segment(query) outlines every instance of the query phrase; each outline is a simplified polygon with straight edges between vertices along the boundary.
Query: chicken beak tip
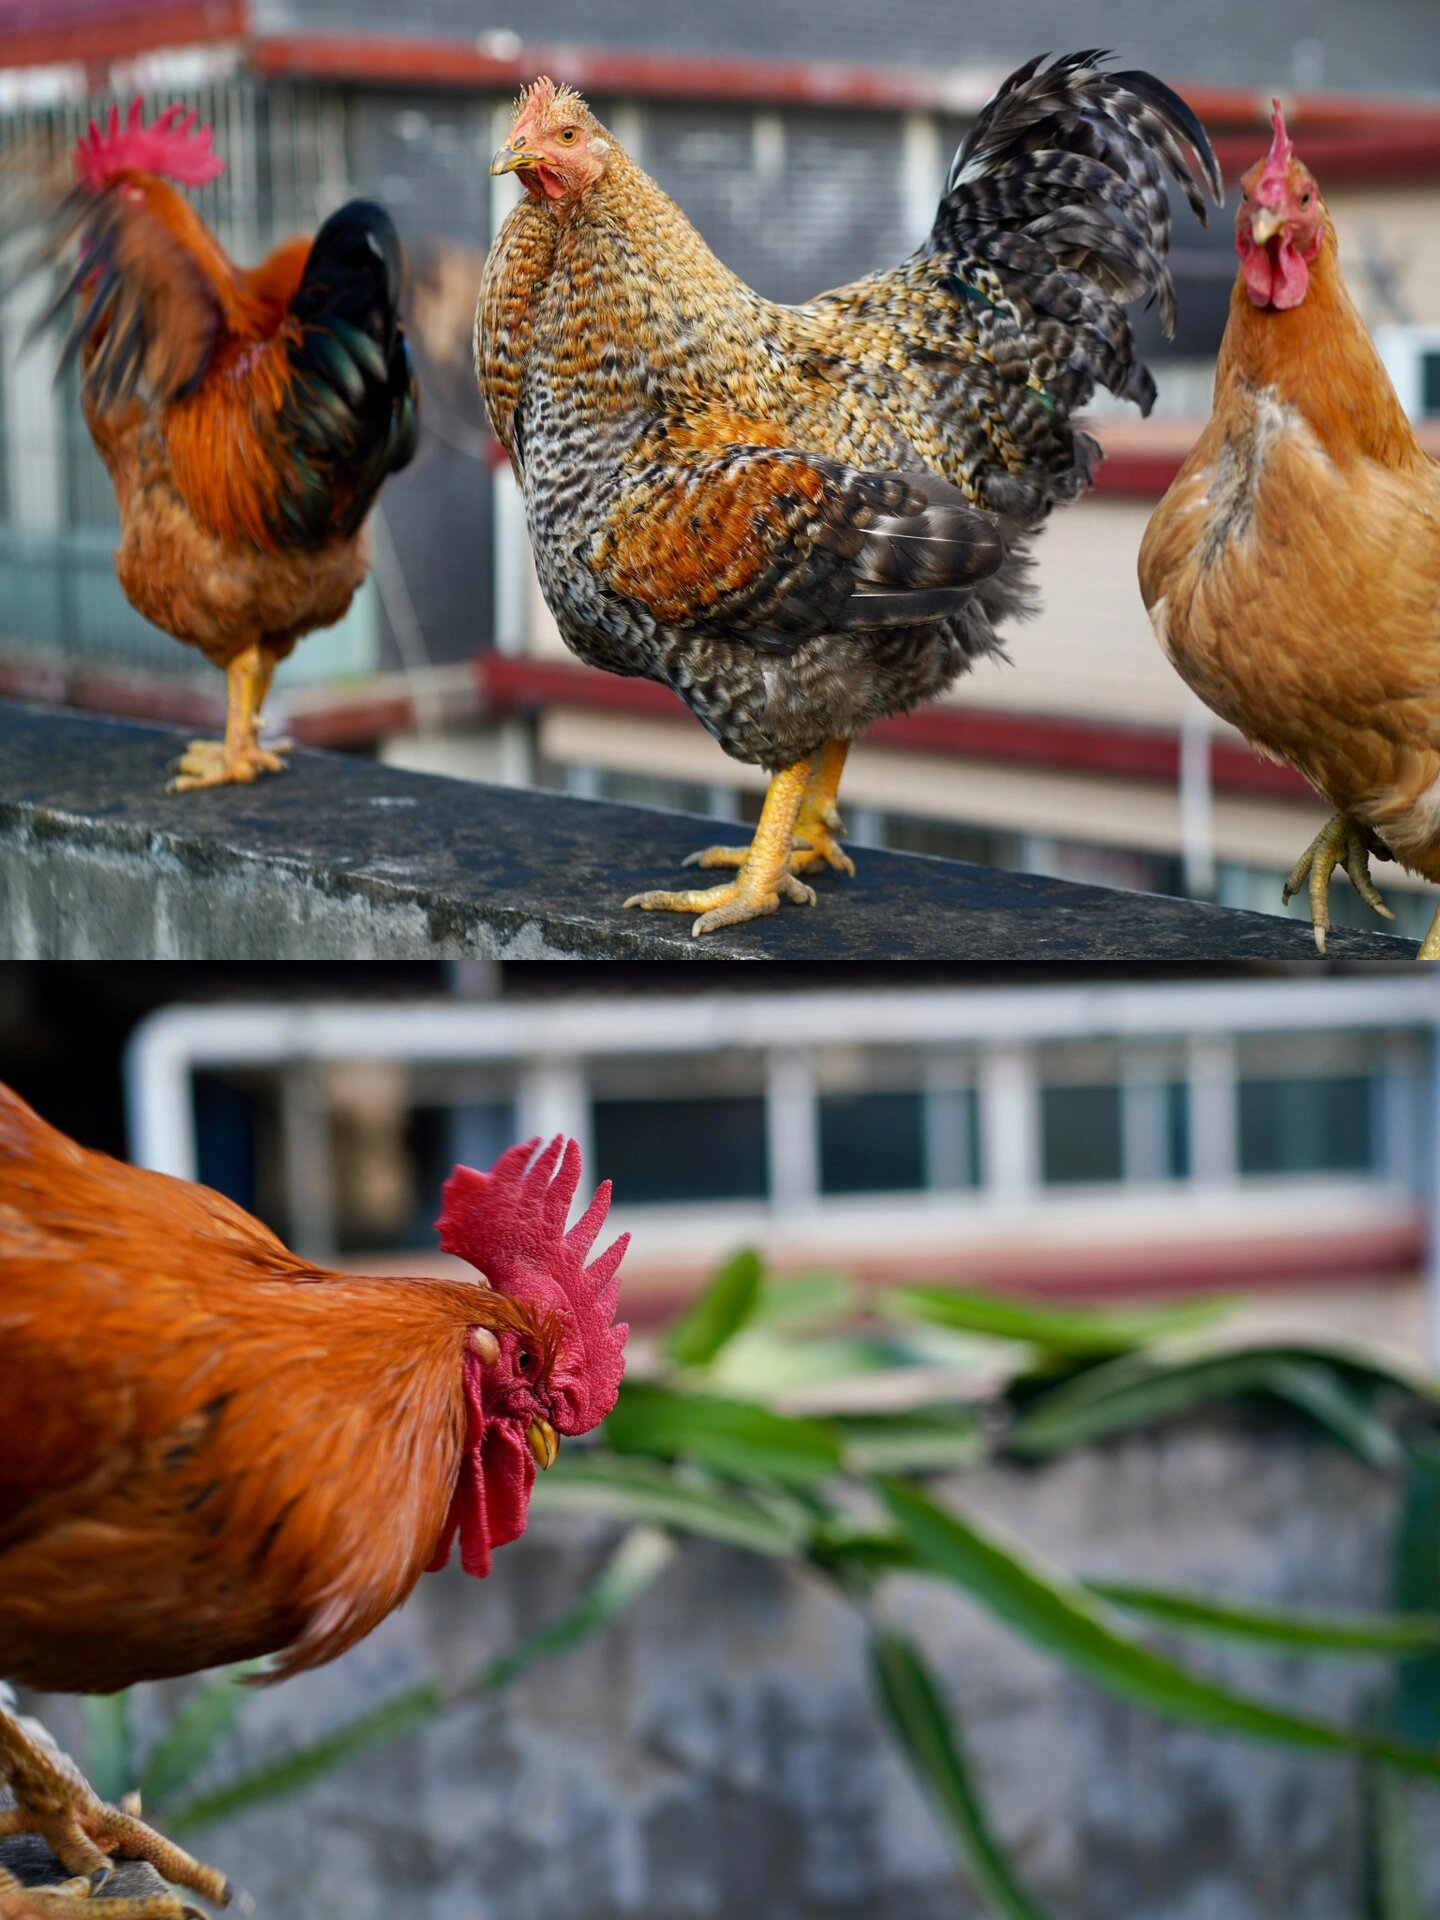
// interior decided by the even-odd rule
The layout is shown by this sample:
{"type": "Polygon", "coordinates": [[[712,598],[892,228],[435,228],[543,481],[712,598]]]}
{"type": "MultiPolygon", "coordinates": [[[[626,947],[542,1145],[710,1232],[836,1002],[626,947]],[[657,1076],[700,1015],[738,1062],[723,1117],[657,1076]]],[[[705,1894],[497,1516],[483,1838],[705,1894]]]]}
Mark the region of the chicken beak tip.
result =
{"type": "Polygon", "coordinates": [[[491,176],[498,176],[515,171],[525,166],[534,164],[536,156],[524,149],[516,150],[507,145],[500,148],[493,157],[490,167],[491,176]]]}
{"type": "Polygon", "coordinates": [[[559,1438],[550,1422],[538,1418],[532,1421],[527,1431],[527,1441],[540,1468],[546,1470],[553,1465],[559,1450],[559,1438]]]}

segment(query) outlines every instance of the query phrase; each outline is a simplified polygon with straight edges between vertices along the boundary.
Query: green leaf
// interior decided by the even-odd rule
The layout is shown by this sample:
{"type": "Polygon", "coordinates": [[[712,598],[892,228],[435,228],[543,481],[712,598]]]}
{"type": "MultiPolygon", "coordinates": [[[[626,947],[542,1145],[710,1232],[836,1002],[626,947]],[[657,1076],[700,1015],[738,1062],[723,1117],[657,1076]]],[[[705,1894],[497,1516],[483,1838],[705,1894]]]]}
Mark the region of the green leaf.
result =
{"type": "Polygon", "coordinates": [[[810,1532],[797,1515],[783,1515],[753,1498],[646,1462],[583,1456],[560,1461],[538,1480],[532,1498],[533,1511],[598,1514],[701,1535],[762,1554],[790,1554],[802,1551],[810,1532]]]}
{"type": "Polygon", "coordinates": [[[1000,1920],[1046,1920],[1042,1909],[1023,1891],[990,1826],[976,1793],[961,1744],[930,1674],[912,1642],[894,1631],[878,1630],[871,1642],[872,1672],[891,1731],[916,1777],[946,1826],[989,1912],[1000,1920]]]}
{"type": "Polygon", "coordinates": [[[447,1707],[461,1700],[500,1691],[521,1673],[537,1663],[572,1649],[623,1613],[653,1581],[675,1556],[675,1543],[665,1532],[646,1526],[636,1526],[625,1537],[580,1600],[507,1653],[491,1661],[447,1695],[447,1707]]]}
{"type": "Polygon", "coordinates": [[[951,1328],[1030,1344],[1053,1351],[1075,1354],[1124,1353],[1163,1337],[1209,1325],[1232,1310],[1236,1302],[1229,1298],[1213,1297],[1153,1308],[1123,1310],[1082,1307],[1055,1307],[1011,1295],[938,1286],[893,1286],[876,1294],[876,1309],[887,1316],[919,1320],[951,1328]]]}
{"type": "MultiPolygon", "coordinates": [[[[1440,1435],[1424,1434],[1412,1438],[1408,1453],[1402,1505],[1396,1533],[1393,1597],[1396,1610],[1440,1612],[1440,1435]]],[[[1395,1730],[1412,1739],[1440,1743],[1440,1658],[1440,1653],[1406,1667],[1403,1685],[1398,1688],[1392,1720],[1395,1730]]]]}
{"type": "Polygon", "coordinates": [[[863,1475],[940,1472],[974,1465],[985,1455],[985,1436],[979,1416],[971,1409],[927,1408],[908,1413],[834,1416],[830,1423],[840,1437],[845,1466],[850,1472],[863,1475]]]}
{"type": "Polygon", "coordinates": [[[86,1732],[87,1778],[101,1801],[116,1802],[136,1785],[132,1721],[132,1692],[127,1691],[107,1696],[88,1696],[83,1701],[86,1732]]]}
{"type": "Polygon", "coordinates": [[[832,1323],[856,1312],[862,1298],[854,1278],[838,1272],[818,1271],[765,1282],[753,1318],[754,1326],[770,1329],[806,1332],[815,1327],[832,1323]]]}
{"type": "Polygon", "coordinates": [[[251,1689],[242,1684],[242,1675],[259,1671],[263,1663],[254,1660],[235,1667],[193,1691],[148,1755],[139,1781],[144,1805],[162,1808],[193,1780],[232,1731],[251,1689]]]}
{"type": "Polygon", "coordinates": [[[167,1812],[167,1826],[177,1830],[214,1824],[269,1800],[292,1796],[347,1762],[362,1751],[410,1735],[464,1701],[499,1691],[533,1664],[569,1650],[618,1615],[640,1595],[672,1557],[673,1545],[665,1536],[645,1527],[629,1532],[579,1601],[512,1649],[485,1664],[476,1673],[449,1689],[437,1678],[420,1683],[335,1728],[320,1739],[238,1777],[167,1812]]]}
{"type": "Polygon", "coordinates": [[[625,1386],[605,1426],[605,1440],[617,1454],[666,1458],[689,1457],[723,1474],[742,1479],[754,1475],[792,1482],[816,1481],[831,1477],[840,1469],[840,1449],[833,1432],[822,1422],[782,1415],[746,1401],[702,1394],[678,1392],[643,1382],[625,1386]]]}
{"type": "Polygon", "coordinates": [[[899,1329],[879,1336],[873,1331],[795,1334],[754,1326],[742,1330],[717,1358],[707,1377],[718,1389],[754,1399],[826,1387],[838,1381],[852,1381],[867,1374],[890,1373],[915,1364],[919,1357],[899,1329]]]}
{"type": "Polygon", "coordinates": [[[432,1679],[412,1687],[364,1714],[347,1721],[322,1738],[244,1774],[214,1789],[166,1810],[166,1827],[175,1832],[216,1824],[268,1801],[292,1796],[349,1761],[362,1751],[412,1734],[434,1719],[443,1709],[441,1683],[432,1679]]]}
{"type": "Polygon", "coordinates": [[[1399,1464],[1404,1452],[1391,1429],[1373,1414],[1328,1364],[1277,1359],[1272,1362],[1266,1384],[1271,1391],[1311,1417],[1369,1465],[1383,1470],[1399,1464]]]}
{"type": "Polygon", "coordinates": [[[1428,1920],[1420,1889],[1418,1862],[1403,1783],[1391,1768],[1378,1767],[1370,1771],[1367,1783],[1368,1846],[1372,1920],[1428,1920]]]}
{"type": "Polygon", "coordinates": [[[1110,1603],[1179,1628],[1306,1652],[1384,1655],[1403,1658],[1440,1651],[1440,1615],[1362,1616],[1328,1615],[1270,1607],[1104,1579],[1085,1579],[1085,1590],[1110,1603]]]}
{"type": "Polygon", "coordinates": [[[761,1298],[762,1273],[759,1255],[751,1248],[738,1252],[720,1269],[690,1307],[668,1327],[661,1341],[662,1351],[679,1366],[701,1368],[709,1364],[729,1340],[754,1315],[761,1298]]]}
{"type": "Polygon", "coordinates": [[[1218,1400],[1262,1392],[1299,1408],[1373,1463],[1389,1464],[1394,1458],[1394,1443],[1386,1428],[1351,1394],[1331,1362],[1294,1347],[1205,1352],[1171,1359],[1152,1353],[1135,1353],[1101,1364],[1034,1397],[1016,1419],[1005,1440],[1011,1451],[1039,1456],[1091,1443],[1123,1430],[1165,1419],[1218,1400]]]}
{"type": "Polygon", "coordinates": [[[1026,1639],[1055,1653],[1065,1664],[1119,1696],[1153,1712],[1241,1736],[1321,1751],[1366,1754],[1440,1779],[1440,1752],[1289,1712],[1200,1677],[1111,1626],[1081,1587],[1054,1573],[1020,1549],[942,1509],[907,1484],[887,1480],[879,1489],[914,1551],[919,1568],[950,1579],[1026,1639]]]}

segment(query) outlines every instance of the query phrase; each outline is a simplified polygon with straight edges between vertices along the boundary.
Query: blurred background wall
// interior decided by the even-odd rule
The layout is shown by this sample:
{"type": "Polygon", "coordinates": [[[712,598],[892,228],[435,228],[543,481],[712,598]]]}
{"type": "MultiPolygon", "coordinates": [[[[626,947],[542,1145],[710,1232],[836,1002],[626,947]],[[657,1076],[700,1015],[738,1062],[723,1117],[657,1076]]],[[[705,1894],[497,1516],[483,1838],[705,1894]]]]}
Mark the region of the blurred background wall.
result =
{"type": "MultiPolygon", "coordinates": [[[[409,21],[372,0],[0,0],[0,153],[42,128],[67,141],[115,93],[184,100],[214,121],[228,171],[199,197],[224,242],[244,259],[361,191],[393,208],[413,258],[412,318],[426,387],[424,451],[387,491],[375,524],[375,575],[340,628],[307,640],[280,672],[276,712],[298,736],[443,772],[753,818],[760,779],[699,736],[666,690],[597,675],[568,657],[538,596],[514,487],[482,425],[469,358],[479,264],[518,188],[487,176],[517,85],[544,68],[576,82],[729,264],[770,297],[794,301],[902,256],[925,234],[951,153],[981,103],[1010,66],[1043,50],[1101,43],[1183,88],[1211,130],[1230,185],[1265,145],[1269,93],[1278,90],[1336,217],[1349,279],[1410,410],[1439,448],[1440,328],[1440,44],[1425,0],[1387,0],[1363,10],[1336,0],[1288,0],[1257,11],[1230,0],[1184,11],[1037,0],[965,15],[925,0],[889,6],[597,7],[538,0],[521,14],[447,0],[409,21]]],[[[1056,518],[1038,547],[1043,613],[1013,639],[1014,667],[987,662],[937,707],[875,727],[846,774],[852,839],[1278,911],[1279,879],[1314,829],[1314,802],[1296,775],[1253,760],[1241,741],[1191,701],[1153,643],[1133,579],[1140,531],[1203,419],[1233,268],[1231,205],[1203,232],[1178,208],[1174,257],[1182,320],[1173,344],[1145,314],[1138,329],[1161,390],[1149,423],[1114,405],[1096,409],[1109,457],[1094,495],[1056,518]]],[[[186,721],[209,720],[216,695],[204,662],[155,634],[123,601],[109,565],[115,509],[68,383],[52,391],[46,349],[18,356],[37,293],[0,305],[0,691],[186,721]]],[[[1404,931],[1421,931],[1429,912],[1412,881],[1384,873],[1404,931]]],[[[1364,911],[1341,888],[1337,913],[1364,911]]]]}
{"type": "Polygon", "coordinates": [[[1027,980],[963,973],[772,970],[759,991],[725,967],[701,980],[626,968],[436,967],[8,967],[0,970],[0,1075],[85,1142],[214,1185],[257,1212],[308,1256],[369,1267],[441,1266],[432,1231],[440,1184],[456,1161],[483,1165],[515,1137],[566,1130],[616,1187],[616,1220],[637,1237],[626,1271],[630,1314],[643,1324],[676,1308],[728,1250],[754,1243],[780,1272],[834,1264],[873,1284],[929,1278],[992,1284],[1041,1297],[1107,1300],[1243,1289],[1257,1325],[1372,1334],[1415,1356],[1427,1350],[1426,1278],[1436,1273],[1438,985],[1430,978],[1322,973],[1027,980]]]}

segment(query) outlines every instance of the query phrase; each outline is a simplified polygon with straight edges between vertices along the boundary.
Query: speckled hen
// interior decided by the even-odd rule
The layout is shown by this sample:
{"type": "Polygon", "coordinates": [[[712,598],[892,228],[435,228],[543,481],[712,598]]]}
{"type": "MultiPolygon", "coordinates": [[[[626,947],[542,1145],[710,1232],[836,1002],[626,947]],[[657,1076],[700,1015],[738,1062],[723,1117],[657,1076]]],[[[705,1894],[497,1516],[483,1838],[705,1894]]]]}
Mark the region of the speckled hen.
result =
{"type": "Polygon", "coordinates": [[[1203,183],[1218,200],[1218,169],[1203,130],[1185,103],[1148,73],[1105,71],[1098,54],[1080,53],[1018,69],[983,110],[957,154],[928,240],[905,263],[791,308],[761,298],[717,260],[679,209],[625,153],[573,90],[540,78],[522,96],[492,172],[517,174],[527,193],[505,222],[486,264],[476,318],[476,370],[491,423],[521,483],[542,590],[570,649],[597,667],[667,683],[730,754],[772,773],[752,846],[707,848],[692,863],[739,870],[722,886],[640,894],[626,904],[696,913],[695,934],[815,898],[800,874],[827,865],[850,873],[835,797],[849,744],[875,720],[938,695],[976,658],[998,650],[1001,624],[1027,607],[1027,542],[1053,506],[1084,489],[1098,450],[1072,419],[1099,384],[1149,410],[1154,382],[1135,354],[1124,304],[1149,293],[1173,328],[1168,171],[1203,221],[1203,183]]]}

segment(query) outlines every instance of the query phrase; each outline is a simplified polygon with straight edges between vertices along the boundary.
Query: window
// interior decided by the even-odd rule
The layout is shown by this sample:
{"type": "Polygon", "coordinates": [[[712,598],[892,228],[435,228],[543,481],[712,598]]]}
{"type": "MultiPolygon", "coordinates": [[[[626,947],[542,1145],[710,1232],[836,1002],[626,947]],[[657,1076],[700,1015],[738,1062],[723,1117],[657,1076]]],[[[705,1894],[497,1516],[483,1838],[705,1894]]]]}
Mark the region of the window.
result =
{"type": "Polygon", "coordinates": [[[834,1194],[914,1191],[926,1186],[924,1119],[921,1096],[914,1092],[869,1092],[850,1095],[822,1095],[818,1102],[821,1192],[834,1194]]]}
{"type": "Polygon", "coordinates": [[[1046,1184],[1090,1183],[1119,1181],[1123,1173],[1121,1091],[1117,1085],[1043,1086],[1040,1096],[1042,1177],[1046,1184]]]}
{"type": "Polygon", "coordinates": [[[1440,350],[1423,352],[1420,356],[1421,412],[1425,418],[1440,416],[1440,350]]]}
{"type": "Polygon", "coordinates": [[[1242,1081],[1237,1089],[1239,1120],[1239,1165],[1241,1173],[1258,1175],[1371,1170],[1375,1160],[1370,1081],[1366,1075],[1324,1077],[1302,1076],[1242,1081]]]}
{"type": "Polygon", "coordinates": [[[657,1100],[597,1099],[592,1107],[595,1157],[626,1204],[763,1198],[768,1190],[765,1115],[763,1098],[708,1097],[657,1100]]]}
{"type": "Polygon", "coordinates": [[[1187,1179],[1191,1172],[1190,1103],[1188,1083],[1170,1082],[1164,1087],[1166,1172],[1170,1178],[1187,1179]]]}

